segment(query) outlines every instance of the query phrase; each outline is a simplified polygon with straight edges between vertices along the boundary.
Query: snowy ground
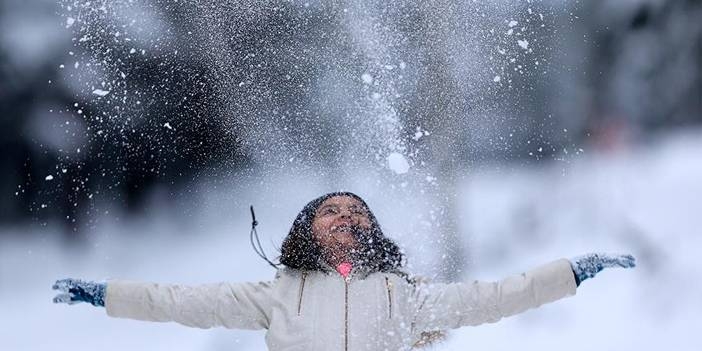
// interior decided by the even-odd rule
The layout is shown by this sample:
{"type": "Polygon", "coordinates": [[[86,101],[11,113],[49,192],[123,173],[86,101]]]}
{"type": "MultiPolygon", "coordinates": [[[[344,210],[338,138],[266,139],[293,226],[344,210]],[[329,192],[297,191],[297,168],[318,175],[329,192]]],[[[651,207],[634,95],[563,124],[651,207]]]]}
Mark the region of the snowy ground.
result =
{"type": "MultiPolygon", "coordinates": [[[[702,267],[698,260],[702,222],[700,199],[702,192],[702,130],[668,136],[650,144],[610,154],[587,153],[568,162],[557,162],[538,168],[487,166],[471,171],[460,185],[461,232],[471,256],[467,278],[496,279],[559,257],[567,257],[591,251],[632,252],[638,259],[639,267],[632,271],[611,270],[581,285],[576,296],[493,324],[455,331],[437,350],[655,350],[701,350],[702,344],[696,334],[702,326],[702,267]]],[[[262,236],[277,241],[285,234],[296,212],[307,201],[327,188],[281,174],[256,183],[234,184],[225,191],[204,183],[198,197],[185,204],[165,205],[160,194],[153,194],[153,204],[142,219],[120,220],[120,213],[109,212],[89,235],[90,242],[81,247],[67,247],[50,226],[41,230],[18,227],[1,229],[0,242],[0,350],[264,350],[263,333],[220,329],[206,330],[192,329],[173,324],[150,323],[108,318],[102,309],[84,305],[72,306],[51,304],[51,283],[66,276],[91,279],[120,278],[194,284],[222,280],[240,281],[269,279],[274,272],[252,254],[248,244],[248,203],[256,203],[262,236]]],[[[394,207],[380,196],[368,196],[387,232],[403,232],[402,221],[391,218],[394,207]]],[[[412,253],[411,238],[399,236],[398,241],[412,253]]],[[[374,194],[370,188],[360,194],[374,194]]]]}

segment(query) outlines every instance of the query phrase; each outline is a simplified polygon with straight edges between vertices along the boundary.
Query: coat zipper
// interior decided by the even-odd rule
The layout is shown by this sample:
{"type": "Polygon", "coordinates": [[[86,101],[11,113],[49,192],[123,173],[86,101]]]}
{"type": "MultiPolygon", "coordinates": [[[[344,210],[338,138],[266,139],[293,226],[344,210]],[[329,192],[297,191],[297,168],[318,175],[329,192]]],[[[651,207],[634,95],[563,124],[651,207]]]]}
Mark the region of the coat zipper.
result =
{"type": "Polygon", "coordinates": [[[392,283],[389,278],[390,277],[385,277],[387,291],[388,301],[388,318],[392,320],[392,287],[393,287],[392,283]]]}
{"type": "Polygon", "coordinates": [[[348,351],[349,335],[349,330],[348,332],[349,327],[348,312],[348,290],[349,286],[348,279],[344,279],[345,289],[345,342],[345,346],[343,350],[348,351]]]}
{"type": "Polygon", "coordinates": [[[297,315],[300,316],[301,314],[302,301],[303,297],[305,281],[306,280],[307,272],[302,272],[302,275],[300,284],[298,300],[298,304],[297,315]]]}

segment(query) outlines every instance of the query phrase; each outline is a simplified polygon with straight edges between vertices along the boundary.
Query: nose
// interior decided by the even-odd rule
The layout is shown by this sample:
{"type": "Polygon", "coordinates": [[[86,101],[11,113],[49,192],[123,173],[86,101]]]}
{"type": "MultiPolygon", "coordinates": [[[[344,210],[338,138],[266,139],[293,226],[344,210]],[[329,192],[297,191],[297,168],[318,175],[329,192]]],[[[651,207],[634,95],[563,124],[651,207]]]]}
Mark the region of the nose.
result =
{"type": "Polygon", "coordinates": [[[339,216],[343,218],[350,218],[351,216],[351,211],[348,209],[342,209],[344,208],[340,209],[339,216]]]}

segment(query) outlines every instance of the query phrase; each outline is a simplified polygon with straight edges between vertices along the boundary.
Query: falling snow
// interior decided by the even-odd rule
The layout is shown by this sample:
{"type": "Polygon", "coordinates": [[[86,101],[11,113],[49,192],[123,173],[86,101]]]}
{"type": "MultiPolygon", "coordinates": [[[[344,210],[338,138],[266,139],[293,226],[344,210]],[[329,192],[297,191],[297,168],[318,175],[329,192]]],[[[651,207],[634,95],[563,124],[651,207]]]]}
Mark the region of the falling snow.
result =
{"type": "MultiPolygon", "coordinates": [[[[221,199],[226,206],[211,205],[208,221],[220,214],[223,219],[247,202],[266,203],[266,213],[287,213],[287,200],[296,206],[310,194],[327,187],[357,187],[375,196],[374,200],[403,215],[390,217],[411,248],[421,252],[419,260],[449,260],[453,254],[440,246],[459,241],[443,228],[455,226],[449,203],[458,198],[466,211],[464,227],[480,241],[480,249],[498,251],[500,257],[524,248],[501,245],[547,226],[543,197],[554,184],[574,189],[582,187],[578,174],[565,174],[572,162],[585,159],[580,128],[564,129],[561,103],[540,105],[541,94],[553,94],[554,71],[571,71],[595,77],[585,58],[554,62],[565,55],[557,48],[568,29],[580,26],[579,17],[554,2],[477,1],[423,5],[418,2],[281,2],[265,3],[114,0],[110,1],[59,0],[61,15],[50,27],[61,30],[67,45],[50,57],[52,76],[37,80],[52,89],[61,84],[69,86],[69,101],[39,107],[26,122],[40,138],[33,142],[52,163],[42,168],[27,163],[18,170],[33,169],[19,187],[7,190],[35,213],[72,222],[92,221],[96,211],[113,214],[98,204],[131,203],[152,183],[158,189],[144,198],[156,203],[176,192],[206,192],[210,197],[223,196],[230,187],[252,192],[243,200],[221,199]],[[492,176],[477,169],[492,163],[546,165],[549,174],[520,170],[525,177],[492,176]],[[463,175],[470,178],[462,189],[447,188],[463,175]],[[501,235],[507,235],[497,249],[488,244],[501,235]],[[25,192],[31,185],[40,195],[27,196],[25,192]],[[512,214],[501,199],[517,207],[512,214]],[[422,207],[404,212],[402,206],[422,207]],[[458,197],[459,189],[471,195],[458,197]],[[568,176],[568,182],[553,181],[568,176]]],[[[628,238],[634,233],[654,234],[656,225],[639,227],[640,216],[630,215],[622,225],[628,238]]],[[[573,45],[595,46],[592,37],[573,36],[573,45]]],[[[230,234],[220,245],[203,244],[202,250],[228,248],[230,234]]],[[[629,122],[638,110],[622,109],[621,114],[629,122]]],[[[7,34],[24,27],[8,21],[7,34]]],[[[654,5],[641,18],[648,20],[658,11],[654,5]]],[[[579,207],[593,196],[581,199],[573,194],[579,207]]],[[[511,332],[525,332],[518,321],[511,332]]],[[[97,245],[91,249],[96,257],[103,253],[97,245]]],[[[597,35],[607,34],[605,26],[599,26],[597,35]]],[[[643,28],[635,38],[649,37],[643,28]]],[[[613,193],[599,188],[598,197],[613,193]]],[[[582,172],[585,178],[604,174],[582,172]]],[[[562,98],[563,104],[583,99],[562,98]]],[[[571,328],[575,339],[583,330],[571,328]]],[[[289,228],[274,228],[272,236],[289,228]]],[[[563,218],[577,222],[577,215],[563,218]]],[[[564,228],[548,228],[551,234],[564,228]]],[[[485,263],[498,266],[502,260],[485,263]]]]}

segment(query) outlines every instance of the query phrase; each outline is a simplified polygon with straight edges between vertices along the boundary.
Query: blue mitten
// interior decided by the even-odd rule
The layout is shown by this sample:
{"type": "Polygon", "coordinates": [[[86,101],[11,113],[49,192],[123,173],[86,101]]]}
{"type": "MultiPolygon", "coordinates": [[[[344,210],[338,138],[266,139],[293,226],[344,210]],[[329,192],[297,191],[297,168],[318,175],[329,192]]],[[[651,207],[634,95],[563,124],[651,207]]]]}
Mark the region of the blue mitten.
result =
{"type": "Polygon", "coordinates": [[[63,292],[54,297],[53,302],[56,303],[60,303],[75,304],[81,302],[86,302],[96,306],[104,306],[104,302],[106,289],[106,283],[101,283],[68,278],[68,279],[57,280],[52,287],[53,290],[58,290],[63,292]]]}
{"type": "Polygon", "coordinates": [[[617,255],[598,253],[592,253],[572,258],[570,261],[575,277],[576,283],[579,286],[582,281],[594,277],[599,272],[605,268],[614,267],[630,268],[635,267],[635,258],[631,255],[617,255]]]}

